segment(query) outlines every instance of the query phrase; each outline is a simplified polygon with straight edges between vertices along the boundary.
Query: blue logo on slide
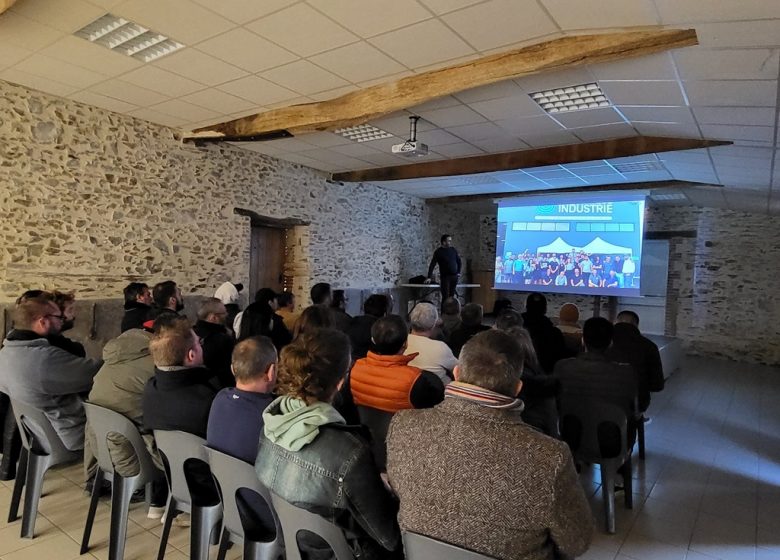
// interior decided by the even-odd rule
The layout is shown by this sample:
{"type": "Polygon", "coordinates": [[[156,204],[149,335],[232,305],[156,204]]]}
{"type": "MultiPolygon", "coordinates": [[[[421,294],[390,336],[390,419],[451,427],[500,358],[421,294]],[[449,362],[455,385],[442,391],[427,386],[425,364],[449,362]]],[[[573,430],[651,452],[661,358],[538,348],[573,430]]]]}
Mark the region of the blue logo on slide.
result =
{"type": "Polygon", "coordinates": [[[542,205],[536,207],[537,214],[544,215],[551,215],[555,213],[557,208],[555,205],[542,205]]]}

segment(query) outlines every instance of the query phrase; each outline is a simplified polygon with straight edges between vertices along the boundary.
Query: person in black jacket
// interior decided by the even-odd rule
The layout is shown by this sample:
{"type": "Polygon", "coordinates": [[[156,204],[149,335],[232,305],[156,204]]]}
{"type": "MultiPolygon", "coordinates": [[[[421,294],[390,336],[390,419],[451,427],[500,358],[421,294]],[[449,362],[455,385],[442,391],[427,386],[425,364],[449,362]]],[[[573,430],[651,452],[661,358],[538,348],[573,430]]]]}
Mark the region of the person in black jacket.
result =
{"type": "Polygon", "coordinates": [[[163,315],[178,316],[179,312],[184,309],[184,303],[181,290],[175,282],[171,280],[167,280],[156,284],[153,288],[152,295],[154,305],[147,317],[147,321],[154,320],[163,315]]]}
{"type": "Polygon", "coordinates": [[[537,356],[539,363],[545,372],[552,373],[556,363],[563,358],[570,357],[562,332],[558,329],[546,315],[547,307],[547,300],[543,294],[535,292],[528,295],[526,302],[526,310],[522,315],[524,327],[530,334],[537,356]]]}
{"type": "Polygon", "coordinates": [[[462,266],[461,259],[457,251],[452,245],[452,238],[450,234],[441,235],[440,246],[434,253],[428,269],[428,284],[432,281],[433,272],[435,267],[439,267],[441,297],[443,301],[450,297],[455,296],[457,283],[461,272],[462,266]]]}
{"type": "Polygon", "coordinates": [[[292,335],[285,325],[282,317],[275,312],[278,307],[277,301],[277,294],[271,288],[261,288],[256,294],[254,303],[248,306],[243,313],[241,321],[239,341],[255,336],[266,336],[271,339],[278,352],[292,341],[292,335]]]}
{"type": "Polygon", "coordinates": [[[122,319],[121,326],[121,332],[136,328],[143,328],[143,323],[146,321],[151,309],[152,297],[150,290],[147,284],[139,282],[132,282],[123,289],[124,299],[124,306],[125,312],[122,319]]]}
{"type": "Polygon", "coordinates": [[[351,342],[352,352],[353,359],[365,358],[370,348],[371,342],[371,329],[374,323],[380,318],[385,316],[390,311],[390,300],[386,295],[378,294],[372,294],[365,301],[363,305],[364,315],[357,316],[352,319],[346,333],[349,337],[351,342]]]}
{"type": "Polygon", "coordinates": [[[235,339],[229,332],[225,324],[228,314],[226,307],[218,298],[208,298],[201,303],[198,312],[198,320],[193,329],[200,338],[203,354],[204,365],[216,375],[223,387],[231,387],[235,385],[235,379],[231,370],[231,357],[235,343],[235,339]]]}

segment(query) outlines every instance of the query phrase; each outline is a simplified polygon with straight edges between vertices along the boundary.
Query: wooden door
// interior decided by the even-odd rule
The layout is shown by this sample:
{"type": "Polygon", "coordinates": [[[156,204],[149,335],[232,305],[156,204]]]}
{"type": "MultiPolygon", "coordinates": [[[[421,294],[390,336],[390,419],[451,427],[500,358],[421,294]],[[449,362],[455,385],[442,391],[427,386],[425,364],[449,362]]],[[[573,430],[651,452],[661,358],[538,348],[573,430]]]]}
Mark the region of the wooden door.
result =
{"type": "Polygon", "coordinates": [[[254,301],[254,295],[260,288],[271,288],[278,292],[282,292],[283,282],[283,274],[285,258],[285,229],[275,228],[252,226],[250,261],[250,301],[254,301]]]}

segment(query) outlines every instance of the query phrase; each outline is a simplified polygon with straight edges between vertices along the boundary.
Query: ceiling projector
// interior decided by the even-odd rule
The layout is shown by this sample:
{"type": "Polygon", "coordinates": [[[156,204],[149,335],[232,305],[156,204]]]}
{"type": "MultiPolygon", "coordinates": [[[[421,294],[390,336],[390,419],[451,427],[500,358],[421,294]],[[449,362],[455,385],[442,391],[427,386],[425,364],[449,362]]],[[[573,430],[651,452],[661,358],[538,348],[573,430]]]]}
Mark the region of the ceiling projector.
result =
{"type": "Polygon", "coordinates": [[[405,141],[407,142],[391,146],[392,153],[401,156],[411,158],[422,157],[427,155],[429,150],[427,145],[418,141],[405,141]]]}

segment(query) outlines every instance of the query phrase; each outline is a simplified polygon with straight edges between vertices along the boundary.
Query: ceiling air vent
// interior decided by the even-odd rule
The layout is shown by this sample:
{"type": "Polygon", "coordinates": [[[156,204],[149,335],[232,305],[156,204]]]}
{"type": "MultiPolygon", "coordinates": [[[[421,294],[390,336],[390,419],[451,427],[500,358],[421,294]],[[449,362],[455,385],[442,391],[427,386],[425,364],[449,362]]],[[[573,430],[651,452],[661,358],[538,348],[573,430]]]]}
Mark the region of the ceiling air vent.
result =
{"type": "Polygon", "coordinates": [[[355,126],[337,129],[334,133],[348,139],[359,143],[393,137],[394,136],[390,133],[368,124],[363,124],[355,126]]]}
{"type": "Polygon", "coordinates": [[[77,36],[143,62],[148,62],[158,59],[184,47],[184,45],[157,32],[147,29],[139,24],[111,14],[106,14],[74,33],[77,36]]]}
{"type": "Polygon", "coordinates": [[[552,114],[613,106],[602,91],[597,83],[588,83],[541,91],[529,94],[531,98],[546,112],[552,114]]]}
{"type": "Polygon", "coordinates": [[[664,171],[665,167],[659,161],[648,161],[646,162],[640,162],[620,163],[612,164],[613,167],[620,173],[652,172],[653,171],[664,171]]]}

